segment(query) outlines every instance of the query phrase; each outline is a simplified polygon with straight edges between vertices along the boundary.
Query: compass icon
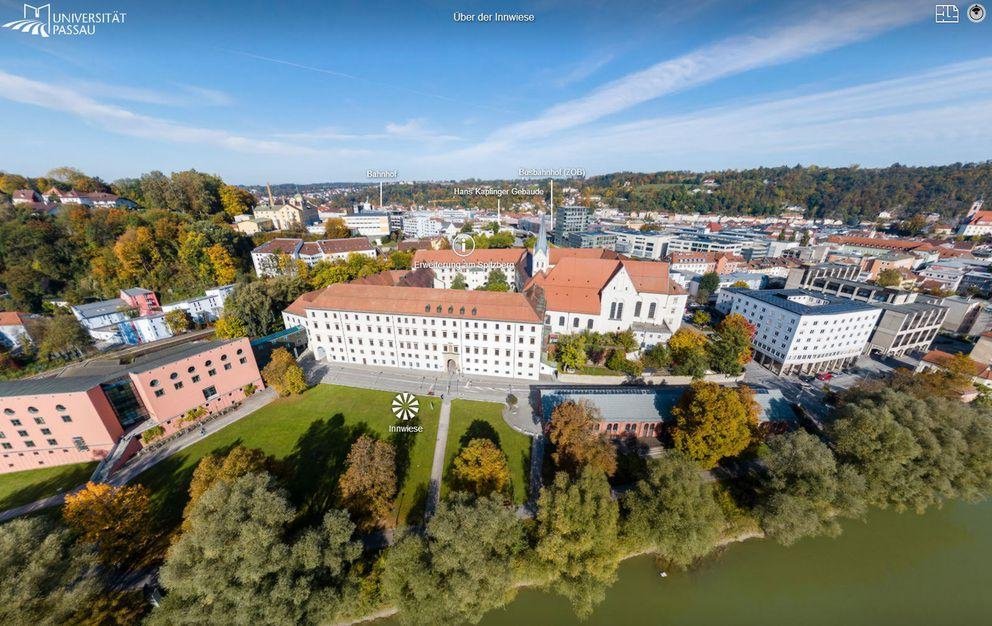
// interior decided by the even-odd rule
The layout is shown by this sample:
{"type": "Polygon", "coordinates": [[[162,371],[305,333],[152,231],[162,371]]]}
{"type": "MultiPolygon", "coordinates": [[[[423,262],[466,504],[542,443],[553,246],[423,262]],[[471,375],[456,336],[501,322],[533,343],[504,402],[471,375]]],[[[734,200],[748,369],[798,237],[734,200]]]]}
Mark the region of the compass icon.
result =
{"type": "Polygon", "coordinates": [[[419,401],[416,396],[407,392],[396,394],[392,402],[392,410],[397,419],[407,421],[416,417],[419,411],[419,401]]]}

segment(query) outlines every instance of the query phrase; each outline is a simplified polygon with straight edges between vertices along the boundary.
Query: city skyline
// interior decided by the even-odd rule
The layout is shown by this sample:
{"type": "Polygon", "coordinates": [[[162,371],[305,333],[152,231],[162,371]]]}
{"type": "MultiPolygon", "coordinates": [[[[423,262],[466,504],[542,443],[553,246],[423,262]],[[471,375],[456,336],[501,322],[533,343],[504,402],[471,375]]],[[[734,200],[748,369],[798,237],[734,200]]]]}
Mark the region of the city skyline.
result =
{"type": "MultiPolygon", "coordinates": [[[[90,36],[41,38],[7,30],[0,31],[0,106],[9,152],[2,169],[36,176],[65,163],[110,179],[159,170],[199,169],[238,183],[364,181],[366,169],[396,169],[399,179],[517,178],[518,168],[582,168],[588,175],[616,171],[709,170],[797,164],[885,166],[894,162],[917,165],[987,160],[992,131],[978,121],[992,113],[992,58],[972,54],[989,24],[935,25],[932,2],[814,3],[801,8],[782,3],[737,8],[715,1],[687,9],[674,2],[617,8],[594,2],[575,7],[549,0],[534,8],[498,11],[532,13],[535,22],[514,24],[458,23],[451,13],[495,12],[484,4],[419,3],[401,8],[352,3],[327,8],[306,2],[294,7],[238,8],[220,2],[201,7],[179,2],[167,8],[75,2],[66,9],[127,11],[126,23],[102,27],[90,36]]],[[[20,17],[21,4],[4,0],[0,5],[3,16],[20,17]]]]}

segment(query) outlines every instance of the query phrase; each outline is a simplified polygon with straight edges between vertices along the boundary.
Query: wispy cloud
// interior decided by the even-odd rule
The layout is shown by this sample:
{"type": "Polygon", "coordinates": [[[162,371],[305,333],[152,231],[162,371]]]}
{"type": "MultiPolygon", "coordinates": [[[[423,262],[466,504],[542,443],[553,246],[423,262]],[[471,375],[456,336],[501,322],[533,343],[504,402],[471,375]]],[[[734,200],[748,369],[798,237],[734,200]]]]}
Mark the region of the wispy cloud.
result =
{"type": "Polygon", "coordinates": [[[68,88],[95,98],[100,98],[108,100],[167,106],[185,107],[208,106],[230,106],[233,102],[231,96],[222,91],[188,84],[178,83],[171,84],[169,90],[154,89],[89,80],[70,79],[65,83],[68,88]]]}
{"type": "Polygon", "coordinates": [[[367,133],[360,133],[348,132],[336,127],[322,127],[309,131],[279,134],[275,137],[297,141],[319,142],[324,141],[355,142],[365,142],[391,140],[412,141],[427,143],[458,141],[460,137],[435,131],[427,127],[424,119],[411,119],[403,123],[393,122],[387,123],[382,131],[367,133]]]}
{"type": "Polygon", "coordinates": [[[75,116],[95,126],[112,133],[165,142],[211,145],[238,152],[275,155],[315,155],[321,153],[311,148],[290,143],[242,136],[225,131],[194,126],[156,117],[139,114],[119,106],[105,103],[86,95],[68,90],[61,85],[57,86],[0,71],[0,98],[57,111],[75,116]]]}
{"type": "Polygon", "coordinates": [[[729,38],[625,76],[600,87],[583,97],[555,105],[533,119],[509,125],[499,129],[472,151],[479,153],[498,151],[513,143],[547,136],[593,122],[663,96],[755,69],[782,64],[870,38],[878,34],[922,19],[932,11],[932,3],[924,3],[919,0],[887,0],[880,2],[848,2],[812,10],[804,20],[775,28],[763,34],[729,38]]]}
{"type": "MultiPolygon", "coordinates": [[[[581,163],[567,162],[568,166],[584,166],[590,171],[629,169],[650,170],[691,167],[702,169],[823,160],[823,155],[841,155],[841,163],[937,162],[988,158],[988,146],[992,144],[992,127],[975,121],[992,118],[992,56],[898,78],[800,96],[767,94],[763,101],[712,107],[684,115],[663,116],[629,123],[573,131],[562,137],[534,142],[525,148],[474,159],[447,160],[465,167],[482,164],[502,163],[511,168],[517,161],[562,163],[576,155],[587,155],[581,163]]],[[[438,154],[437,160],[444,162],[447,157],[438,154]]]]}
{"type": "Polygon", "coordinates": [[[574,65],[569,69],[557,77],[553,82],[559,88],[567,86],[584,81],[611,62],[615,58],[611,52],[594,57],[588,58],[574,65]]]}
{"type": "Polygon", "coordinates": [[[372,86],[385,88],[389,90],[403,92],[427,98],[465,105],[472,107],[506,113],[508,111],[487,104],[465,101],[442,94],[423,91],[392,83],[374,80],[358,75],[326,68],[309,65],[240,50],[224,49],[226,52],[254,59],[312,72],[324,74],[359,82],[372,86]]]}

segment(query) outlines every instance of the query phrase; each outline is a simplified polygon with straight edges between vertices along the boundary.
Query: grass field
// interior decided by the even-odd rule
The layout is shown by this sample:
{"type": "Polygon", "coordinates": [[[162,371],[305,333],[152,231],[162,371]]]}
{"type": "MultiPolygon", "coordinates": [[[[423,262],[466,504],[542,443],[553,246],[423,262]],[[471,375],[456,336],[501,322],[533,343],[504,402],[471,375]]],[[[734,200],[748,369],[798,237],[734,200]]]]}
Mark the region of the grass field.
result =
{"type": "MultiPolygon", "coordinates": [[[[448,479],[453,459],[465,444],[473,438],[489,438],[494,440],[506,454],[511,473],[512,495],[514,502],[521,503],[526,500],[530,459],[531,439],[511,428],[502,417],[503,404],[456,399],[452,401],[451,418],[446,448],[444,492],[448,491],[448,479]]],[[[528,410],[526,406],[518,410],[528,410]]]]}
{"type": "Polygon", "coordinates": [[[151,489],[162,517],[170,521],[178,521],[187,498],[188,485],[198,460],[213,452],[222,452],[238,444],[259,448],[283,462],[291,499],[304,513],[319,517],[328,508],[333,507],[338,478],[344,470],[346,457],[352,442],[363,433],[375,434],[396,446],[400,487],[392,522],[401,524],[421,513],[426,496],[437,429],[440,400],[426,396],[420,396],[419,421],[425,432],[414,434],[403,433],[389,434],[388,427],[397,423],[390,406],[395,393],[365,389],[319,384],[299,396],[279,399],[176,454],[139,476],[137,480],[151,489]]]}
{"type": "Polygon", "coordinates": [[[4,510],[22,505],[73,488],[86,482],[97,466],[96,462],[49,467],[0,475],[0,510],[4,510]]]}

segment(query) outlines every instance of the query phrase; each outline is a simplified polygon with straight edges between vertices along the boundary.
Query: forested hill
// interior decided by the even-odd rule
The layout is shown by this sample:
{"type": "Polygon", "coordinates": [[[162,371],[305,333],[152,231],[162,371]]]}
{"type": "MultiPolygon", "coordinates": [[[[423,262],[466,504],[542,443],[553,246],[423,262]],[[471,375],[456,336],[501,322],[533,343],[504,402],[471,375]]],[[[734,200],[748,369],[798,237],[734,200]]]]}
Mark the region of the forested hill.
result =
{"type": "MultiPolygon", "coordinates": [[[[619,172],[577,180],[559,181],[561,186],[579,187],[587,205],[592,206],[596,196],[601,196],[605,204],[627,211],[654,210],[681,213],[718,213],[728,215],[777,215],[784,206],[798,205],[808,209],[807,216],[851,221],[874,218],[883,210],[893,211],[905,217],[918,213],[936,212],[948,217],[963,215],[975,199],[982,196],[992,199],[992,160],[983,163],[917,167],[909,167],[897,164],[884,168],[798,166],[703,172],[671,171],[652,173],[619,172]],[[717,186],[703,186],[706,180],[713,180],[717,186]]],[[[468,198],[454,195],[453,187],[488,186],[498,188],[541,186],[547,189],[546,181],[480,180],[386,183],[384,193],[386,203],[451,206],[470,205],[487,209],[496,208],[496,196],[468,198]]],[[[283,195],[297,192],[312,193],[345,187],[349,191],[328,197],[328,203],[343,206],[378,194],[378,185],[334,183],[272,185],[273,193],[283,195]]],[[[527,195],[502,200],[504,208],[522,200],[541,203],[542,198],[527,195]]]]}
{"type": "Polygon", "coordinates": [[[802,167],[783,167],[696,173],[692,172],[618,173],[592,177],[585,181],[584,192],[589,195],[601,195],[607,203],[629,211],[661,209],[677,212],[708,212],[726,214],[776,214],[786,205],[798,205],[807,208],[807,216],[834,218],[844,220],[873,219],[883,210],[895,211],[905,216],[921,212],[936,212],[946,216],[962,215],[975,199],[981,196],[992,199],[992,160],[982,163],[919,167],[909,167],[897,164],[884,168],[863,168],[856,166],[840,168],[802,167]],[[703,180],[711,179],[719,186],[710,188],[702,187],[703,180]],[[709,190],[695,193],[694,189],[709,190]]]}

